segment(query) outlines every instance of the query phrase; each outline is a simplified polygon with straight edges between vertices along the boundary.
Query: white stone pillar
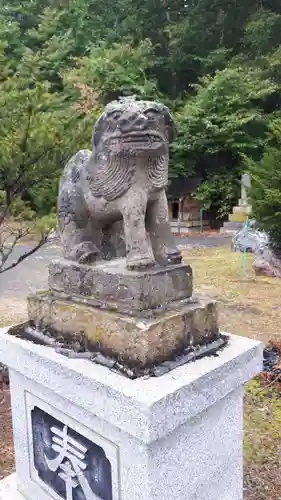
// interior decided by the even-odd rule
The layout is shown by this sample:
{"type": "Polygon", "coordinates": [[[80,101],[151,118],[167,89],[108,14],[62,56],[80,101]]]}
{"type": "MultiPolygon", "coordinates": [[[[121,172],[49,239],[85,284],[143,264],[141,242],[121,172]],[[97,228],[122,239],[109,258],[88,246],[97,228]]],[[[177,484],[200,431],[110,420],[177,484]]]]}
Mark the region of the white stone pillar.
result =
{"type": "Polygon", "coordinates": [[[67,359],[48,347],[44,347],[7,335],[3,329],[0,338],[0,360],[10,367],[14,436],[17,473],[0,483],[0,498],[18,500],[72,500],[72,491],[80,489],[80,497],[90,500],[243,500],[243,465],[242,452],[243,430],[243,385],[262,369],[262,348],[259,342],[231,335],[229,345],[215,357],[207,357],[177,368],[158,378],[129,380],[105,367],[96,365],[87,360],[67,359]]]}
{"type": "Polygon", "coordinates": [[[249,174],[245,173],[246,174],[242,174],[241,179],[241,198],[239,201],[239,205],[242,206],[249,206],[248,192],[251,187],[251,178],[249,174]]]}

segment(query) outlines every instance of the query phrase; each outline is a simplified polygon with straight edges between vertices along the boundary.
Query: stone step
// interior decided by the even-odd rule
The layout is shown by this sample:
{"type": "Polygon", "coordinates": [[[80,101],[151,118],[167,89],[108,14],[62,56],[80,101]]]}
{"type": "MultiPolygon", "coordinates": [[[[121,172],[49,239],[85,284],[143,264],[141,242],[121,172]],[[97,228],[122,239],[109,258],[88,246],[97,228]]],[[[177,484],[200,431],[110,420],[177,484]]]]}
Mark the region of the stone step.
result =
{"type": "Polygon", "coordinates": [[[226,221],[228,222],[224,222],[222,229],[221,227],[221,232],[223,232],[223,230],[227,230],[236,231],[240,230],[244,225],[242,222],[230,221],[226,221]]]}

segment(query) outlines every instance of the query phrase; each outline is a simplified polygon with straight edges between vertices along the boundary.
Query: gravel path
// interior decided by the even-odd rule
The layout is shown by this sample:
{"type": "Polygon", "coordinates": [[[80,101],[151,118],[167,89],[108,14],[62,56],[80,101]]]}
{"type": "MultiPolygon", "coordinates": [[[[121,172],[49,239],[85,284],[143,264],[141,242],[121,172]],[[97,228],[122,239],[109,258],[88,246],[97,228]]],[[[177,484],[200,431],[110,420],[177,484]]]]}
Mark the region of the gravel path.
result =
{"type": "MultiPolygon", "coordinates": [[[[48,263],[54,258],[58,257],[60,253],[59,247],[54,245],[46,246],[28,258],[11,270],[4,273],[0,274],[0,298],[9,296],[18,297],[24,297],[29,293],[38,289],[46,288],[47,282],[47,277],[48,263]]],[[[23,245],[19,245],[14,250],[11,261],[17,260],[18,257],[30,249],[30,247],[23,245]]]]}

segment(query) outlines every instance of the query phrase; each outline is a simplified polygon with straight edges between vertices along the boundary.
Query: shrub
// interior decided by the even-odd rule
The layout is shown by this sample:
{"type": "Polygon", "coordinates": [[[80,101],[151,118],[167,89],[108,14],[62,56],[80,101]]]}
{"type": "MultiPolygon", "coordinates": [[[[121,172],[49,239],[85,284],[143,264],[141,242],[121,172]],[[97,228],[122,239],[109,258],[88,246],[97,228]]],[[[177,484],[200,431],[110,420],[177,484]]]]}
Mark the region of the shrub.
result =
{"type": "Polygon", "coordinates": [[[35,215],[34,211],[33,211],[28,203],[24,201],[19,197],[14,199],[12,203],[9,211],[11,216],[17,220],[17,219],[23,221],[31,221],[34,219],[35,215]]]}
{"type": "Polygon", "coordinates": [[[269,235],[272,248],[277,251],[281,251],[281,141],[279,150],[277,147],[270,147],[266,149],[260,161],[256,162],[247,159],[252,178],[252,187],[250,195],[252,206],[252,213],[257,222],[259,228],[266,231],[269,235]]]}

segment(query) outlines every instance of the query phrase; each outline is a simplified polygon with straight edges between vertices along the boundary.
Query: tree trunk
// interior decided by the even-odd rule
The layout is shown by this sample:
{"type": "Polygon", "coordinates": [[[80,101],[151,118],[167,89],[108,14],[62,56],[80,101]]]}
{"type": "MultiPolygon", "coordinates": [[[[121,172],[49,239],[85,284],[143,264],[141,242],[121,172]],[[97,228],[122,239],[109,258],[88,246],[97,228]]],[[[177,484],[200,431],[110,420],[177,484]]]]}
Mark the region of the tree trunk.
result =
{"type": "Polygon", "coordinates": [[[11,190],[10,188],[5,188],[5,199],[6,207],[9,207],[10,206],[12,201],[11,190]]]}

